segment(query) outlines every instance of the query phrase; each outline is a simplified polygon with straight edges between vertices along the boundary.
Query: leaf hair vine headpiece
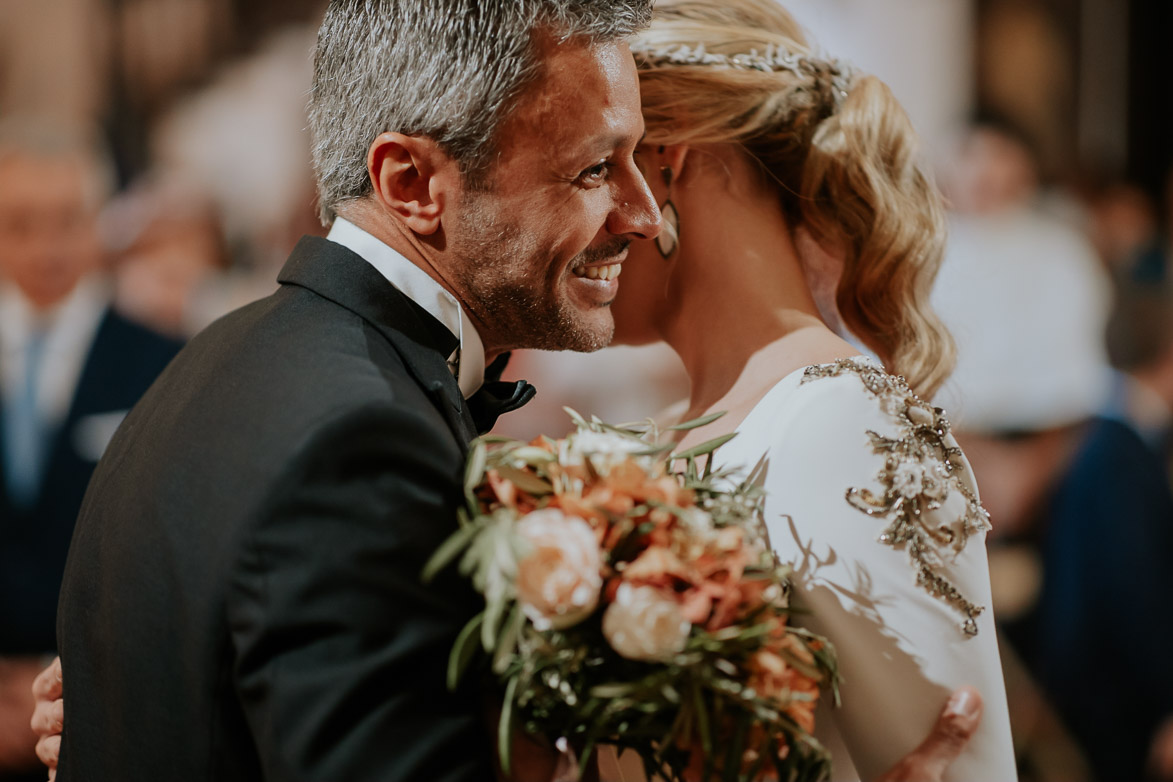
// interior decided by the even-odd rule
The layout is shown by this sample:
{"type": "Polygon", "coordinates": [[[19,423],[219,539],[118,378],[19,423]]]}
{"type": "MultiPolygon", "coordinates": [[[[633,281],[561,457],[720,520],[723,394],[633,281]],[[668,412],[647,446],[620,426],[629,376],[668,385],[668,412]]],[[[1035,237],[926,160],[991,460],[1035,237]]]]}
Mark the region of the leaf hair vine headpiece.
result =
{"type": "Polygon", "coordinates": [[[767,72],[788,71],[798,76],[812,76],[829,75],[834,101],[837,108],[847,96],[854,78],[853,68],[837,59],[823,59],[799,55],[780,46],[768,45],[764,54],[759,53],[756,49],[749,52],[730,55],[708,52],[702,42],[694,47],[682,44],[658,47],[636,43],[633,47],[633,54],[650,64],[701,65],[767,72]]]}

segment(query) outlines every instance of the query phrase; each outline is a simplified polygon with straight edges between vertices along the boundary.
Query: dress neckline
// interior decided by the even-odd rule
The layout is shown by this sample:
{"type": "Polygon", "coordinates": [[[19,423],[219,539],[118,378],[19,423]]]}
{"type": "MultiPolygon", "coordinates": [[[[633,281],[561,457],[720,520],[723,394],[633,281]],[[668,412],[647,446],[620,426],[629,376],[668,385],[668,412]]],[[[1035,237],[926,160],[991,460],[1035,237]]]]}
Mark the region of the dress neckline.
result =
{"type": "Polygon", "coordinates": [[[740,435],[748,422],[765,407],[767,402],[787,390],[792,391],[798,388],[802,383],[792,380],[796,377],[800,379],[812,368],[832,366],[842,361],[867,363],[882,369],[882,365],[873,357],[862,354],[855,355],[832,361],[806,365],[799,367],[783,376],[756,402],[733,430],[740,435]]]}

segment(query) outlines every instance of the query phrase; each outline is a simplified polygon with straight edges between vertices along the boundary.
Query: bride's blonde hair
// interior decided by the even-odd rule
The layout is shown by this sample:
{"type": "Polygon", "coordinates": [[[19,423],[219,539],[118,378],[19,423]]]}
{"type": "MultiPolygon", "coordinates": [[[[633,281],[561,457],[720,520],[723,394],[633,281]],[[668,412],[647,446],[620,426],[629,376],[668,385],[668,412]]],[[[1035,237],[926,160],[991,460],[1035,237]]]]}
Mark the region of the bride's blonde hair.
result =
{"type": "Polygon", "coordinates": [[[844,324],[921,395],[929,399],[951,372],[955,359],[954,342],[928,302],[944,248],[945,228],[941,196],[917,162],[917,137],[907,116],[886,85],[872,75],[853,78],[835,62],[816,57],[794,19],[773,0],[657,0],[652,25],[632,42],[639,66],[648,144],[739,144],[776,184],[790,225],[806,227],[818,243],[841,250],[844,264],[835,299],[844,324]]]}

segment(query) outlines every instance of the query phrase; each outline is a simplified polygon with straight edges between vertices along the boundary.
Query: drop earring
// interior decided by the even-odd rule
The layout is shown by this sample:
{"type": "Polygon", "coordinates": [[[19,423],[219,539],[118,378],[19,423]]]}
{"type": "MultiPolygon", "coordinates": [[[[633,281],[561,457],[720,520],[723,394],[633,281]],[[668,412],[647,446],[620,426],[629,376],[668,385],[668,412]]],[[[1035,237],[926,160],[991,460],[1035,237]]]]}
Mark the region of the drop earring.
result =
{"type": "MultiPolygon", "coordinates": [[[[679,239],[679,214],[670,196],[661,207],[663,222],[661,232],[656,238],[657,249],[665,260],[669,259],[675,252],[678,247],[679,239]]],[[[670,189],[674,178],[674,173],[670,167],[665,166],[659,170],[666,186],[670,189]]]]}

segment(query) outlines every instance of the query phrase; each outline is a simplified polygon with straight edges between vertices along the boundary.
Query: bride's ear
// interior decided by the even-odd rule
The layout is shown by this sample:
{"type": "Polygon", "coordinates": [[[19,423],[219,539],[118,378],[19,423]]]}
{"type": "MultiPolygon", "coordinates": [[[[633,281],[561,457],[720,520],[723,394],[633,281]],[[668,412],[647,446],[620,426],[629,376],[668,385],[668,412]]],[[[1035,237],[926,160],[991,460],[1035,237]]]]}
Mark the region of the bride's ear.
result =
{"type": "Polygon", "coordinates": [[[805,225],[800,223],[792,231],[794,245],[803,274],[821,317],[828,326],[841,335],[846,332],[839,313],[837,302],[838,289],[844,268],[845,252],[842,247],[826,241],[820,242],[805,225]]]}
{"type": "Polygon", "coordinates": [[[675,145],[667,145],[662,148],[661,158],[662,160],[661,166],[672,169],[674,179],[679,180],[683,173],[689,157],[690,147],[685,144],[677,144],[675,145]]]}

